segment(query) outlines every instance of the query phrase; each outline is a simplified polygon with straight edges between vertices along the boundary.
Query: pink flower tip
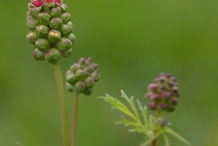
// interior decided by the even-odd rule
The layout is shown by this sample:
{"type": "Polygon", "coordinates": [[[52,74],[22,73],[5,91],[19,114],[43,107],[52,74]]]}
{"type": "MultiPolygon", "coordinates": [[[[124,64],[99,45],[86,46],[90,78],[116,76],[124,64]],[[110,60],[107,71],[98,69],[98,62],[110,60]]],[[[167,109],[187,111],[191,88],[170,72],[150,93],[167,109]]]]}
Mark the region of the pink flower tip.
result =
{"type": "Polygon", "coordinates": [[[61,0],[55,0],[53,1],[59,4],[61,4],[61,0]]]}
{"type": "Polygon", "coordinates": [[[36,7],[41,7],[43,4],[42,0],[35,0],[31,2],[33,3],[32,4],[36,7]]]}

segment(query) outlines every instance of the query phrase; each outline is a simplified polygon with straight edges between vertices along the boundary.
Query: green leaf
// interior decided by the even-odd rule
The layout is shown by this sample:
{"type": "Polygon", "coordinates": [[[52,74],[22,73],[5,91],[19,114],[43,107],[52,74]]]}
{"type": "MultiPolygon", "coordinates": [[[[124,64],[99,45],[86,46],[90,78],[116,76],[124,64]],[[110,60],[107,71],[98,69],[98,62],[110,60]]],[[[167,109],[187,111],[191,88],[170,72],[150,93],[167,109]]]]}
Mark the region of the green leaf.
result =
{"type": "Polygon", "coordinates": [[[132,97],[129,99],[126,94],[125,94],[123,90],[121,90],[121,92],[122,96],[120,97],[124,97],[124,98],[130,105],[133,111],[137,118],[138,120],[139,118],[138,113],[135,107],[133,99],[135,97],[132,97]]]}
{"type": "Polygon", "coordinates": [[[163,134],[164,139],[165,143],[165,146],[170,146],[170,142],[166,134],[163,134]]]}
{"type": "Polygon", "coordinates": [[[138,106],[139,104],[139,109],[140,109],[143,116],[144,122],[145,127],[147,127],[148,123],[147,112],[147,107],[146,106],[143,108],[139,100],[137,100],[138,106]]]}
{"type": "Polygon", "coordinates": [[[131,126],[129,125],[134,126],[136,127],[141,126],[139,123],[130,121],[126,119],[123,117],[122,116],[122,120],[116,122],[116,124],[124,124],[126,126],[131,126]]]}
{"type": "Polygon", "coordinates": [[[137,121],[137,119],[125,105],[118,100],[114,98],[109,95],[106,95],[106,97],[98,97],[104,99],[105,101],[109,103],[115,108],[122,112],[131,118],[137,121]]]}
{"type": "Polygon", "coordinates": [[[139,145],[141,146],[147,146],[153,141],[159,137],[163,132],[164,131],[160,130],[156,132],[153,137],[150,138],[143,143],[139,145]]]}
{"type": "Polygon", "coordinates": [[[177,133],[168,127],[164,127],[163,129],[165,133],[167,133],[175,137],[184,143],[189,146],[191,146],[191,145],[187,140],[177,133]]]}

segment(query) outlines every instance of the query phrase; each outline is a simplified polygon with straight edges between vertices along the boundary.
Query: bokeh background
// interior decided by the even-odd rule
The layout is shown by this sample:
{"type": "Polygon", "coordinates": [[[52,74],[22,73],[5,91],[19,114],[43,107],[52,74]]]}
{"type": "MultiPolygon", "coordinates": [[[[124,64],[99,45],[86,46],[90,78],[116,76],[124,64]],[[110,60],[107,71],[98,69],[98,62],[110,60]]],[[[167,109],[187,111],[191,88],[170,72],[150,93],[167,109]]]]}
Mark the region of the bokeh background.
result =
{"type": "MultiPolygon", "coordinates": [[[[122,114],[112,109],[110,105],[97,98],[107,93],[120,99],[120,89],[124,90],[128,96],[133,96],[146,105],[144,95],[147,91],[147,85],[162,72],[168,72],[177,77],[181,95],[178,106],[175,112],[170,114],[165,113],[172,123],[172,128],[188,140],[194,146],[218,146],[218,139],[218,60],[218,0],[106,0],[65,0],[71,14],[74,27],[73,33],[78,37],[73,49],[73,53],[69,58],[61,60],[61,64],[63,75],[69,67],[81,57],[87,57],[92,56],[99,65],[99,70],[101,74],[101,80],[96,84],[93,94],[88,97],[81,95],[79,104],[78,137],[77,146],[137,146],[144,140],[143,135],[136,133],[128,133],[127,128],[122,125],[115,125],[115,121],[119,120],[122,114]]],[[[0,146],[16,146],[17,140],[24,146],[61,146],[62,142],[58,104],[53,69],[46,61],[40,62],[34,60],[32,56],[34,48],[25,38],[27,32],[26,23],[26,16],[28,0],[17,1],[13,0],[2,0],[0,7],[0,110],[0,146]]],[[[66,93],[67,108],[70,122],[74,93],[66,93]]],[[[171,146],[185,146],[184,144],[170,136],[171,146]]],[[[159,146],[164,146],[162,139],[160,137],[159,146]]]]}

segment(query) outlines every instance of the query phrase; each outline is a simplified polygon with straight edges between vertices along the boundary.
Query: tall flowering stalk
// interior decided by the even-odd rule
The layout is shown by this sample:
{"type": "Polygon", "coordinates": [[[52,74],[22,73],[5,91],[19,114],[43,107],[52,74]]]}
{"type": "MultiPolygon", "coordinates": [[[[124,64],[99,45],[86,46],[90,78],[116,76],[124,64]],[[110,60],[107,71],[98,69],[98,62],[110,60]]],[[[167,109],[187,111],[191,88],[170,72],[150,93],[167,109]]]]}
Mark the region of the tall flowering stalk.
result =
{"type": "Polygon", "coordinates": [[[74,103],[73,110],[72,121],[71,146],[76,146],[76,138],[78,110],[79,94],[81,93],[88,96],[89,95],[91,95],[94,86],[96,82],[100,79],[100,75],[98,70],[97,69],[98,66],[94,61],[92,57],[90,57],[86,59],[81,57],[78,63],[74,63],[66,73],[66,87],[69,92],[73,92],[75,91],[74,103]]]}
{"type": "Polygon", "coordinates": [[[57,87],[58,97],[60,112],[62,129],[63,141],[64,146],[70,146],[68,126],[66,109],[66,105],[64,95],[64,91],[62,78],[60,66],[59,62],[61,58],[67,57],[71,54],[72,50],[72,46],[76,39],[75,35],[72,32],[73,24],[70,20],[72,15],[67,12],[68,6],[64,4],[62,0],[32,0],[28,5],[28,10],[26,18],[27,18],[27,25],[28,29],[26,37],[28,41],[32,44],[35,49],[33,56],[35,60],[41,61],[46,60],[54,66],[54,70],[57,87]]]}

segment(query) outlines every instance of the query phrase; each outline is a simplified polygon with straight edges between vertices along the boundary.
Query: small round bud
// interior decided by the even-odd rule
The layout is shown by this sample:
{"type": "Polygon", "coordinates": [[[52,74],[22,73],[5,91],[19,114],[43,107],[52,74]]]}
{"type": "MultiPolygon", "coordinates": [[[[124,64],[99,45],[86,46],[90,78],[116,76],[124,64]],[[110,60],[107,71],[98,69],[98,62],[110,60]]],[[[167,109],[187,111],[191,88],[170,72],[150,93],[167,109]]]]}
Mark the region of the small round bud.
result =
{"type": "Polygon", "coordinates": [[[42,0],[32,0],[31,4],[32,4],[36,7],[41,7],[43,4],[42,0]]]}
{"type": "Polygon", "coordinates": [[[32,18],[36,19],[40,12],[37,8],[30,8],[29,11],[32,18]]]}
{"type": "Polygon", "coordinates": [[[28,29],[32,30],[33,32],[39,24],[38,21],[34,20],[28,20],[27,25],[28,29]]]}
{"type": "Polygon", "coordinates": [[[87,77],[84,81],[84,82],[86,86],[86,87],[90,88],[94,86],[95,82],[93,78],[91,77],[87,77]]]}
{"type": "Polygon", "coordinates": [[[31,43],[35,44],[35,43],[38,39],[38,34],[35,32],[29,32],[26,36],[27,40],[31,43]]]}
{"type": "Polygon", "coordinates": [[[56,8],[52,8],[50,12],[51,17],[53,18],[58,17],[60,17],[61,13],[61,8],[59,7],[54,7],[56,8]]]}
{"type": "Polygon", "coordinates": [[[59,31],[55,30],[50,30],[48,36],[48,40],[52,43],[56,43],[60,41],[61,37],[61,33],[59,31]]]}
{"type": "Polygon", "coordinates": [[[62,20],[59,18],[54,18],[50,21],[49,26],[49,27],[56,30],[60,30],[62,26],[62,20]]]}
{"type": "Polygon", "coordinates": [[[62,3],[61,7],[62,13],[66,12],[68,8],[66,4],[62,3]]]}
{"type": "Polygon", "coordinates": [[[66,80],[69,84],[74,85],[77,81],[75,74],[72,73],[68,75],[66,79],[66,80]]]}
{"type": "Polygon", "coordinates": [[[170,98],[170,92],[166,91],[162,92],[161,96],[166,99],[169,98],[170,98]]]}
{"type": "Polygon", "coordinates": [[[179,97],[180,95],[179,88],[175,86],[176,87],[173,87],[172,91],[175,97],[179,97]]]}
{"type": "Polygon", "coordinates": [[[166,111],[168,112],[172,112],[175,111],[175,107],[173,106],[169,106],[166,111]]]}
{"type": "Polygon", "coordinates": [[[36,31],[37,31],[39,37],[42,38],[47,38],[49,30],[49,27],[48,27],[44,25],[40,25],[36,27],[36,31]]]}
{"type": "Polygon", "coordinates": [[[33,56],[35,60],[39,60],[42,61],[40,60],[45,60],[45,56],[44,52],[39,51],[37,48],[36,48],[34,52],[33,56]]]}
{"type": "Polygon", "coordinates": [[[61,54],[59,50],[55,48],[52,48],[46,53],[45,58],[48,62],[54,65],[55,64],[61,59],[61,54]]]}
{"type": "Polygon", "coordinates": [[[81,92],[85,91],[86,87],[84,82],[77,82],[74,87],[76,92],[79,93],[83,93],[81,92]]]}
{"type": "Polygon", "coordinates": [[[71,33],[67,38],[73,43],[71,44],[74,44],[76,40],[76,36],[75,35],[71,33]]]}
{"type": "Polygon", "coordinates": [[[67,24],[71,26],[72,26],[73,29],[73,24],[70,20],[67,24]]]}
{"type": "Polygon", "coordinates": [[[84,71],[80,69],[76,71],[76,76],[77,80],[79,80],[80,81],[85,79],[86,75],[84,71]]]}
{"type": "Polygon", "coordinates": [[[67,36],[71,34],[72,32],[72,27],[71,26],[67,24],[63,24],[60,30],[60,31],[62,35],[63,36],[67,36]]]}
{"type": "Polygon", "coordinates": [[[96,71],[92,73],[91,76],[95,81],[96,83],[100,78],[100,73],[99,75],[98,71],[96,71]]]}
{"type": "Polygon", "coordinates": [[[156,93],[152,95],[152,99],[155,101],[161,100],[159,99],[161,98],[159,94],[156,93]]]}
{"type": "Polygon", "coordinates": [[[67,13],[63,13],[63,15],[62,13],[60,17],[64,24],[68,23],[69,22],[71,18],[71,14],[67,13]]]}
{"type": "Polygon", "coordinates": [[[158,85],[156,84],[151,84],[148,86],[148,90],[150,90],[152,92],[157,92],[158,90],[158,85]]]}
{"type": "Polygon", "coordinates": [[[67,58],[65,57],[69,57],[72,53],[72,48],[69,49],[65,51],[61,51],[61,56],[67,58]]]}
{"type": "Polygon", "coordinates": [[[92,64],[91,66],[93,70],[93,71],[97,69],[98,65],[96,64],[92,64]]]}
{"type": "Polygon", "coordinates": [[[162,110],[166,110],[168,107],[168,105],[164,102],[160,102],[159,104],[159,108],[162,110]]]}
{"type": "Polygon", "coordinates": [[[37,18],[38,22],[43,25],[48,25],[50,21],[51,17],[48,13],[44,12],[43,12],[39,14],[37,18]]]}
{"type": "Polygon", "coordinates": [[[82,92],[84,93],[82,94],[87,95],[91,95],[92,91],[92,88],[88,89],[84,89],[86,90],[82,92]]]}
{"type": "Polygon", "coordinates": [[[157,123],[155,123],[162,127],[165,127],[169,125],[170,124],[167,118],[163,117],[161,118],[159,118],[157,119],[157,123]]]}
{"type": "Polygon", "coordinates": [[[171,99],[171,104],[175,106],[176,105],[178,104],[178,99],[174,97],[174,98],[171,99]]]}
{"type": "Polygon", "coordinates": [[[157,109],[155,103],[151,101],[148,103],[148,108],[152,110],[156,110],[157,109]]]}
{"type": "Polygon", "coordinates": [[[89,65],[93,64],[94,62],[92,57],[90,57],[86,59],[86,64],[89,65]]]}
{"type": "Polygon", "coordinates": [[[47,5],[43,5],[41,9],[42,12],[50,13],[51,7],[47,5]]]}
{"type": "Polygon", "coordinates": [[[148,94],[147,92],[145,96],[148,100],[152,100],[152,93],[148,92],[148,94]]]}
{"type": "Polygon", "coordinates": [[[73,73],[69,70],[68,69],[65,75],[66,78],[69,74],[71,74],[73,73]]]}
{"type": "Polygon", "coordinates": [[[78,63],[73,64],[70,68],[70,69],[73,73],[77,73],[75,72],[80,68],[78,63]]]}
{"type": "Polygon", "coordinates": [[[47,51],[50,47],[50,43],[47,39],[41,38],[39,38],[35,43],[35,45],[39,50],[45,52],[43,51],[47,51]]]}
{"type": "Polygon", "coordinates": [[[92,67],[90,66],[86,66],[84,69],[84,71],[86,75],[90,75],[93,71],[92,67]]]}
{"type": "Polygon", "coordinates": [[[79,63],[80,68],[82,68],[82,69],[86,67],[86,60],[84,58],[80,58],[79,63]]]}
{"type": "Polygon", "coordinates": [[[72,44],[70,40],[66,38],[62,37],[61,39],[57,44],[57,46],[59,50],[64,51],[70,49],[72,46],[72,44]]]}
{"type": "Polygon", "coordinates": [[[29,10],[26,16],[26,20],[28,21],[30,20],[34,20],[36,19],[32,18],[32,15],[31,17],[29,10]]]}
{"type": "Polygon", "coordinates": [[[66,83],[66,87],[67,91],[72,92],[74,92],[74,87],[68,83],[66,83]]]}

